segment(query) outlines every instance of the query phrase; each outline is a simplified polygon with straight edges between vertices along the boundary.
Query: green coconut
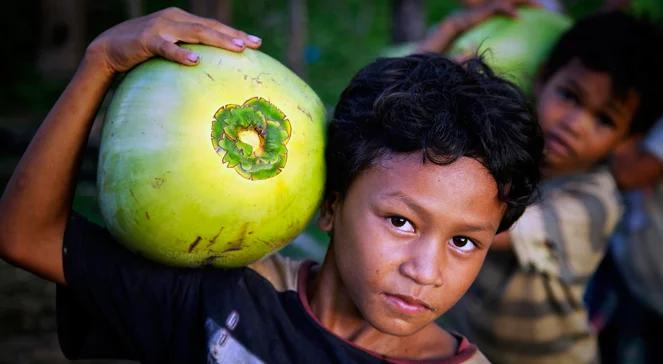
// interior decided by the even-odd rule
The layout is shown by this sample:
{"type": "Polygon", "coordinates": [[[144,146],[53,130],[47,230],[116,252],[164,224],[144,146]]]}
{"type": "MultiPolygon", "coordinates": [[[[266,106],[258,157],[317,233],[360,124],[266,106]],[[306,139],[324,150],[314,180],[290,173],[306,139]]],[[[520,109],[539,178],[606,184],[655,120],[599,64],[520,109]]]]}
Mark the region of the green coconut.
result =
{"type": "Polygon", "coordinates": [[[519,8],[517,18],[511,18],[504,16],[495,16],[479,24],[461,35],[450,47],[449,55],[455,57],[464,57],[476,54],[482,55],[486,63],[499,75],[514,82],[525,92],[529,93],[539,67],[543,62],[559,37],[572,25],[572,20],[564,15],[541,8],[519,8]]]}
{"type": "Polygon", "coordinates": [[[261,52],[250,49],[237,53],[206,46],[188,46],[200,55],[199,65],[191,67],[155,58],[140,65],[128,73],[117,89],[108,110],[102,136],[98,172],[99,205],[105,225],[116,238],[130,249],[158,262],[178,266],[212,265],[222,267],[244,266],[282,247],[303,230],[316,211],[324,186],[324,107],[313,90],[285,66],[261,52]]]}

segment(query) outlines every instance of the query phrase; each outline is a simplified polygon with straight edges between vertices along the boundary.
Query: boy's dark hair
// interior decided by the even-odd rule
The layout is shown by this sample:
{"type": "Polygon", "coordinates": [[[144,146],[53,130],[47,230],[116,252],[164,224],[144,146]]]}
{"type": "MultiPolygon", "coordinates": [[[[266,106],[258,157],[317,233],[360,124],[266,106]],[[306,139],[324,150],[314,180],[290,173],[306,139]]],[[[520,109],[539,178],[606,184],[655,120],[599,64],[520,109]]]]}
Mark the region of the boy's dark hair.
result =
{"type": "Polygon", "coordinates": [[[663,53],[661,49],[663,45],[663,38],[660,31],[654,25],[621,12],[617,11],[589,16],[579,21],[570,29],[562,35],[552,50],[540,73],[540,81],[545,82],[559,70],[576,58],[586,67],[595,71],[608,73],[612,80],[612,92],[617,98],[624,99],[630,90],[636,91],[640,98],[640,104],[630,128],[631,133],[646,131],[652,125],[663,110],[661,103],[662,98],[661,85],[663,78],[663,53]]]}
{"type": "Polygon", "coordinates": [[[422,151],[422,163],[428,161],[442,165],[450,164],[462,156],[474,158],[485,166],[496,181],[500,200],[506,203],[507,207],[498,231],[507,230],[533,200],[540,177],[539,167],[543,143],[539,126],[523,95],[514,85],[493,75],[492,71],[481,61],[476,58],[459,65],[437,54],[418,54],[400,58],[382,58],[360,70],[343,92],[329,127],[326,155],[327,169],[326,200],[337,194],[343,198],[353,180],[379,158],[392,153],[408,153],[422,151]]]}

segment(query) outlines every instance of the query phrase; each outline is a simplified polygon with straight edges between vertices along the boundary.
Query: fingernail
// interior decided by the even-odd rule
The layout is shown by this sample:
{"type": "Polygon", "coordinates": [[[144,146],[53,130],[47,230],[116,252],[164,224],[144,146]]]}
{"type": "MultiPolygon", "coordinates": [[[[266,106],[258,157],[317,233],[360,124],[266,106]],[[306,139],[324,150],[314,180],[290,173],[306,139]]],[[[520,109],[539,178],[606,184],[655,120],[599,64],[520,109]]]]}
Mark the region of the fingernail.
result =
{"type": "Polygon", "coordinates": [[[239,47],[244,47],[244,45],[245,45],[243,40],[236,38],[232,40],[233,44],[239,47]]]}
{"type": "Polygon", "coordinates": [[[189,53],[187,56],[187,58],[190,62],[195,63],[197,63],[199,59],[199,55],[195,53],[189,53]]]}
{"type": "Polygon", "coordinates": [[[249,40],[250,41],[255,44],[260,44],[262,41],[263,40],[259,37],[252,35],[248,35],[247,37],[249,40]]]}

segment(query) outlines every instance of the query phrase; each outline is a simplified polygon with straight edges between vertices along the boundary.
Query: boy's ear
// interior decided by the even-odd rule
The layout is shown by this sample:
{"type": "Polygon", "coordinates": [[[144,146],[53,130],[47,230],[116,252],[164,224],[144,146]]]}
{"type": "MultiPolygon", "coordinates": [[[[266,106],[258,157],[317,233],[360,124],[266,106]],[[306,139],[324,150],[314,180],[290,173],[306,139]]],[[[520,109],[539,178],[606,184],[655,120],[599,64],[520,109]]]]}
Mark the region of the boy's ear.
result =
{"type": "Polygon", "coordinates": [[[340,200],[339,194],[335,192],[326,198],[325,198],[320,208],[320,214],[318,220],[318,226],[321,230],[326,232],[331,233],[333,229],[334,216],[340,200]]]}

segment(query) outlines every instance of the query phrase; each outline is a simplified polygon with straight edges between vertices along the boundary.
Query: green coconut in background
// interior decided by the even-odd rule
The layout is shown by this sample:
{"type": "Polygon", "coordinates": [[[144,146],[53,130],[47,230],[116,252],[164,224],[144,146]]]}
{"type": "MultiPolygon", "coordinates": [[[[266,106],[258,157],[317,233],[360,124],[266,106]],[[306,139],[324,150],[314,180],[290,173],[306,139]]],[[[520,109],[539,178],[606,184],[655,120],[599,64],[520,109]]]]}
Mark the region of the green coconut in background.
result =
{"type": "Polygon", "coordinates": [[[169,265],[184,266],[209,265],[231,267],[246,265],[282,247],[302,231],[315,212],[322,194],[324,182],[324,106],[310,87],[282,64],[259,51],[248,49],[240,54],[211,47],[186,46],[201,55],[198,66],[190,67],[159,59],[150,60],[129,72],[116,91],[108,111],[102,135],[98,172],[99,205],[105,224],[113,235],[129,248],[149,258],[169,265]]]}
{"type": "Polygon", "coordinates": [[[479,24],[463,34],[451,45],[448,54],[453,57],[464,57],[476,54],[482,55],[486,63],[499,75],[515,83],[526,93],[530,92],[538,69],[545,59],[557,40],[572,24],[572,20],[564,15],[541,8],[519,8],[516,19],[505,16],[495,16],[479,24]]]}

